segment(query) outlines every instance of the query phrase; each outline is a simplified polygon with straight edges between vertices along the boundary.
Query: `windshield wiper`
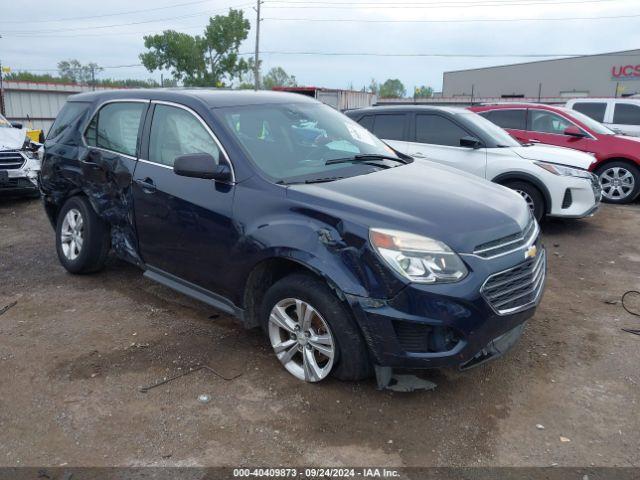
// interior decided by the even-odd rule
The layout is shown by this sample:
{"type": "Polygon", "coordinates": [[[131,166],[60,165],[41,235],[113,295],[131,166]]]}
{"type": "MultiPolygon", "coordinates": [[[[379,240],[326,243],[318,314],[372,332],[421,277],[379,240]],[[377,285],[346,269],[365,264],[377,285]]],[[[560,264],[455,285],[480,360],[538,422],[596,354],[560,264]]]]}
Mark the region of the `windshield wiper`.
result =
{"type": "Polygon", "coordinates": [[[343,163],[356,162],[364,162],[374,160],[391,160],[405,164],[409,163],[406,160],[396,157],[388,155],[378,154],[360,154],[350,157],[338,158],[334,159],[330,159],[325,162],[325,165],[330,165],[343,163]]]}
{"type": "Polygon", "coordinates": [[[305,184],[324,183],[330,182],[341,179],[346,178],[341,176],[331,176],[333,177],[328,177],[314,178],[301,181],[289,181],[281,180],[276,182],[276,184],[285,185],[305,184]]]}

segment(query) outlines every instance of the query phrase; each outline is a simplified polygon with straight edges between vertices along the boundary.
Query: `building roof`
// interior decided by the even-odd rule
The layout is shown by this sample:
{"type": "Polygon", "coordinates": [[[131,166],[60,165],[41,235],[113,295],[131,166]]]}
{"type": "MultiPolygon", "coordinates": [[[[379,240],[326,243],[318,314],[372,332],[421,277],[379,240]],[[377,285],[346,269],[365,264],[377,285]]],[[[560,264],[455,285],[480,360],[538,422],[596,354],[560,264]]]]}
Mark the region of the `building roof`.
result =
{"type": "Polygon", "coordinates": [[[570,56],[559,56],[559,58],[555,58],[507,64],[473,68],[469,69],[453,70],[444,72],[445,75],[449,73],[468,72],[491,69],[536,64],[578,59],[584,59],[593,57],[608,56],[618,56],[623,57],[636,56],[640,56],[640,49],[632,49],[634,50],[629,50],[613,52],[588,55],[570,56]]]}

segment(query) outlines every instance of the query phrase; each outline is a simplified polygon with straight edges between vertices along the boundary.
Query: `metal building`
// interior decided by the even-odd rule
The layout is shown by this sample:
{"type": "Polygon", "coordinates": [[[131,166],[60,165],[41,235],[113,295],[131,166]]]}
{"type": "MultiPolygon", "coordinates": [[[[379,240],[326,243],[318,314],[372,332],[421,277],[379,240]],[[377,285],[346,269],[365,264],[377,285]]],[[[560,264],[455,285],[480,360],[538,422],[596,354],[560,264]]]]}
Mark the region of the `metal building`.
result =
{"type": "MultiPolygon", "coordinates": [[[[8,120],[22,123],[28,128],[41,129],[46,133],[53,122],[57,114],[69,96],[81,92],[94,90],[94,87],[73,84],[26,82],[3,81],[2,98],[0,102],[4,99],[4,115],[8,120]]],[[[106,90],[109,88],[95,87],[95,90],[106,90]]]]}
{"type": "Polygon", "coordinates": [[[575,57],[456,71],[445,72],[443,76],[443,97],[449,98],[458,97],[474,98],[533,99],[587,97],[616,97],[640,94],[640,49],[617,52],[575,57]]]}
{"type": "Polygon", "coordinates": [[[291,92],[309,96],[338,110],[342,111],[351,109],[367,107],[371,106],[377,102],[377,96],[369,92],[335,89],[329,89],[310,86],[298,86],[296,87],[274,87],[273,90],[278,91],[291,92]]]}

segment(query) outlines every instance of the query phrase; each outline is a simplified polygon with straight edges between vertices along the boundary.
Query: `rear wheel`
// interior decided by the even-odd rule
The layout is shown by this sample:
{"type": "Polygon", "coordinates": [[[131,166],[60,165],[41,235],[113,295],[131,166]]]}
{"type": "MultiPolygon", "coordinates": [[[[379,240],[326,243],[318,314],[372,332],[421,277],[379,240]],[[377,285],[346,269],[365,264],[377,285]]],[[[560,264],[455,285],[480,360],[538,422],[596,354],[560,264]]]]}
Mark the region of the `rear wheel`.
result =
{"type": "Polygon", "coordinates": [[[599,168],[596,172],[602,188],[603,201],[610,203],[625,204],[633,201],[640,192],[640,170],[635,166],[626,162],[615,161],[607,164],[599,168]]]}
{"type": "Polygon", "coordinates": [[[540,190],[528,182],[518,181],[513,181],[503,185],[515,191],[522,196],[537,221],[540,222],[545,214],[545,207],[544,198],[540,190]]]}
{"type": "Polygon", "coordinates": [[[87,200],[79,195],[68,199],[63,205],[58,215],[56,229],[56,246],[59,259],[62,265],[71,273],[89,273],[102,269],[110,247],[109,227],[95,212],[87,200]]]}
{"type": "Polygon", "coordinates": [[[265,294],[261,315],[264,326],[275,354],[286,370],[298,379],[308,382],[319,382],[332,375],[342,380],[361,380],[371,375],[371,368],[365,343],[350,313],[324,282],[306,274],[293,274],[275,283],[265,294]]]}

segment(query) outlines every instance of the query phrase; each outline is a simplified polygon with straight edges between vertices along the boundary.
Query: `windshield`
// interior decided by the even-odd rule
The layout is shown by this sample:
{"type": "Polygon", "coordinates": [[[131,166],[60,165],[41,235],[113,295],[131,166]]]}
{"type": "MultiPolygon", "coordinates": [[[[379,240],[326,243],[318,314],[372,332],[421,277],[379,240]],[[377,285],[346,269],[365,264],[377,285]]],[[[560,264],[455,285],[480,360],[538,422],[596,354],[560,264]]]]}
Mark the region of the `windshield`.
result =
{"type": "Polygon", "coordinates": [[[13,128],[10,122],[4,117],[0,114],[0,128],[13,128]]]}
{"type": "Polygon", "coordinates": [[[472,112],[462,112],[457,114],[459,115],[467,122],[483,132],[484,136],[491,139],[494,147],[519,147],[522,145],[511,136],[508,132],[482,116],[472,112]]]}
{"type": "Polygon", "coordinates": [[[594,132],[598,134],[609,135],[614,135],[615,132],[606,127],[602,124],[582,113],[572,109],[562,108],[561,110],[566,114],[574,118],[583,124],[588,128],[594,132]]]}
{"type": "Polygon", "coordinates": [[[398,158],[392,150],[360,125],[328,106],[314,103],[291,103],[241,106],[220,108],[215,110],[259,169],[276,182],[288,183],[321,180],[328,181],[349,176],[359,175],[403,164],[375,156],[398,158]]]}

